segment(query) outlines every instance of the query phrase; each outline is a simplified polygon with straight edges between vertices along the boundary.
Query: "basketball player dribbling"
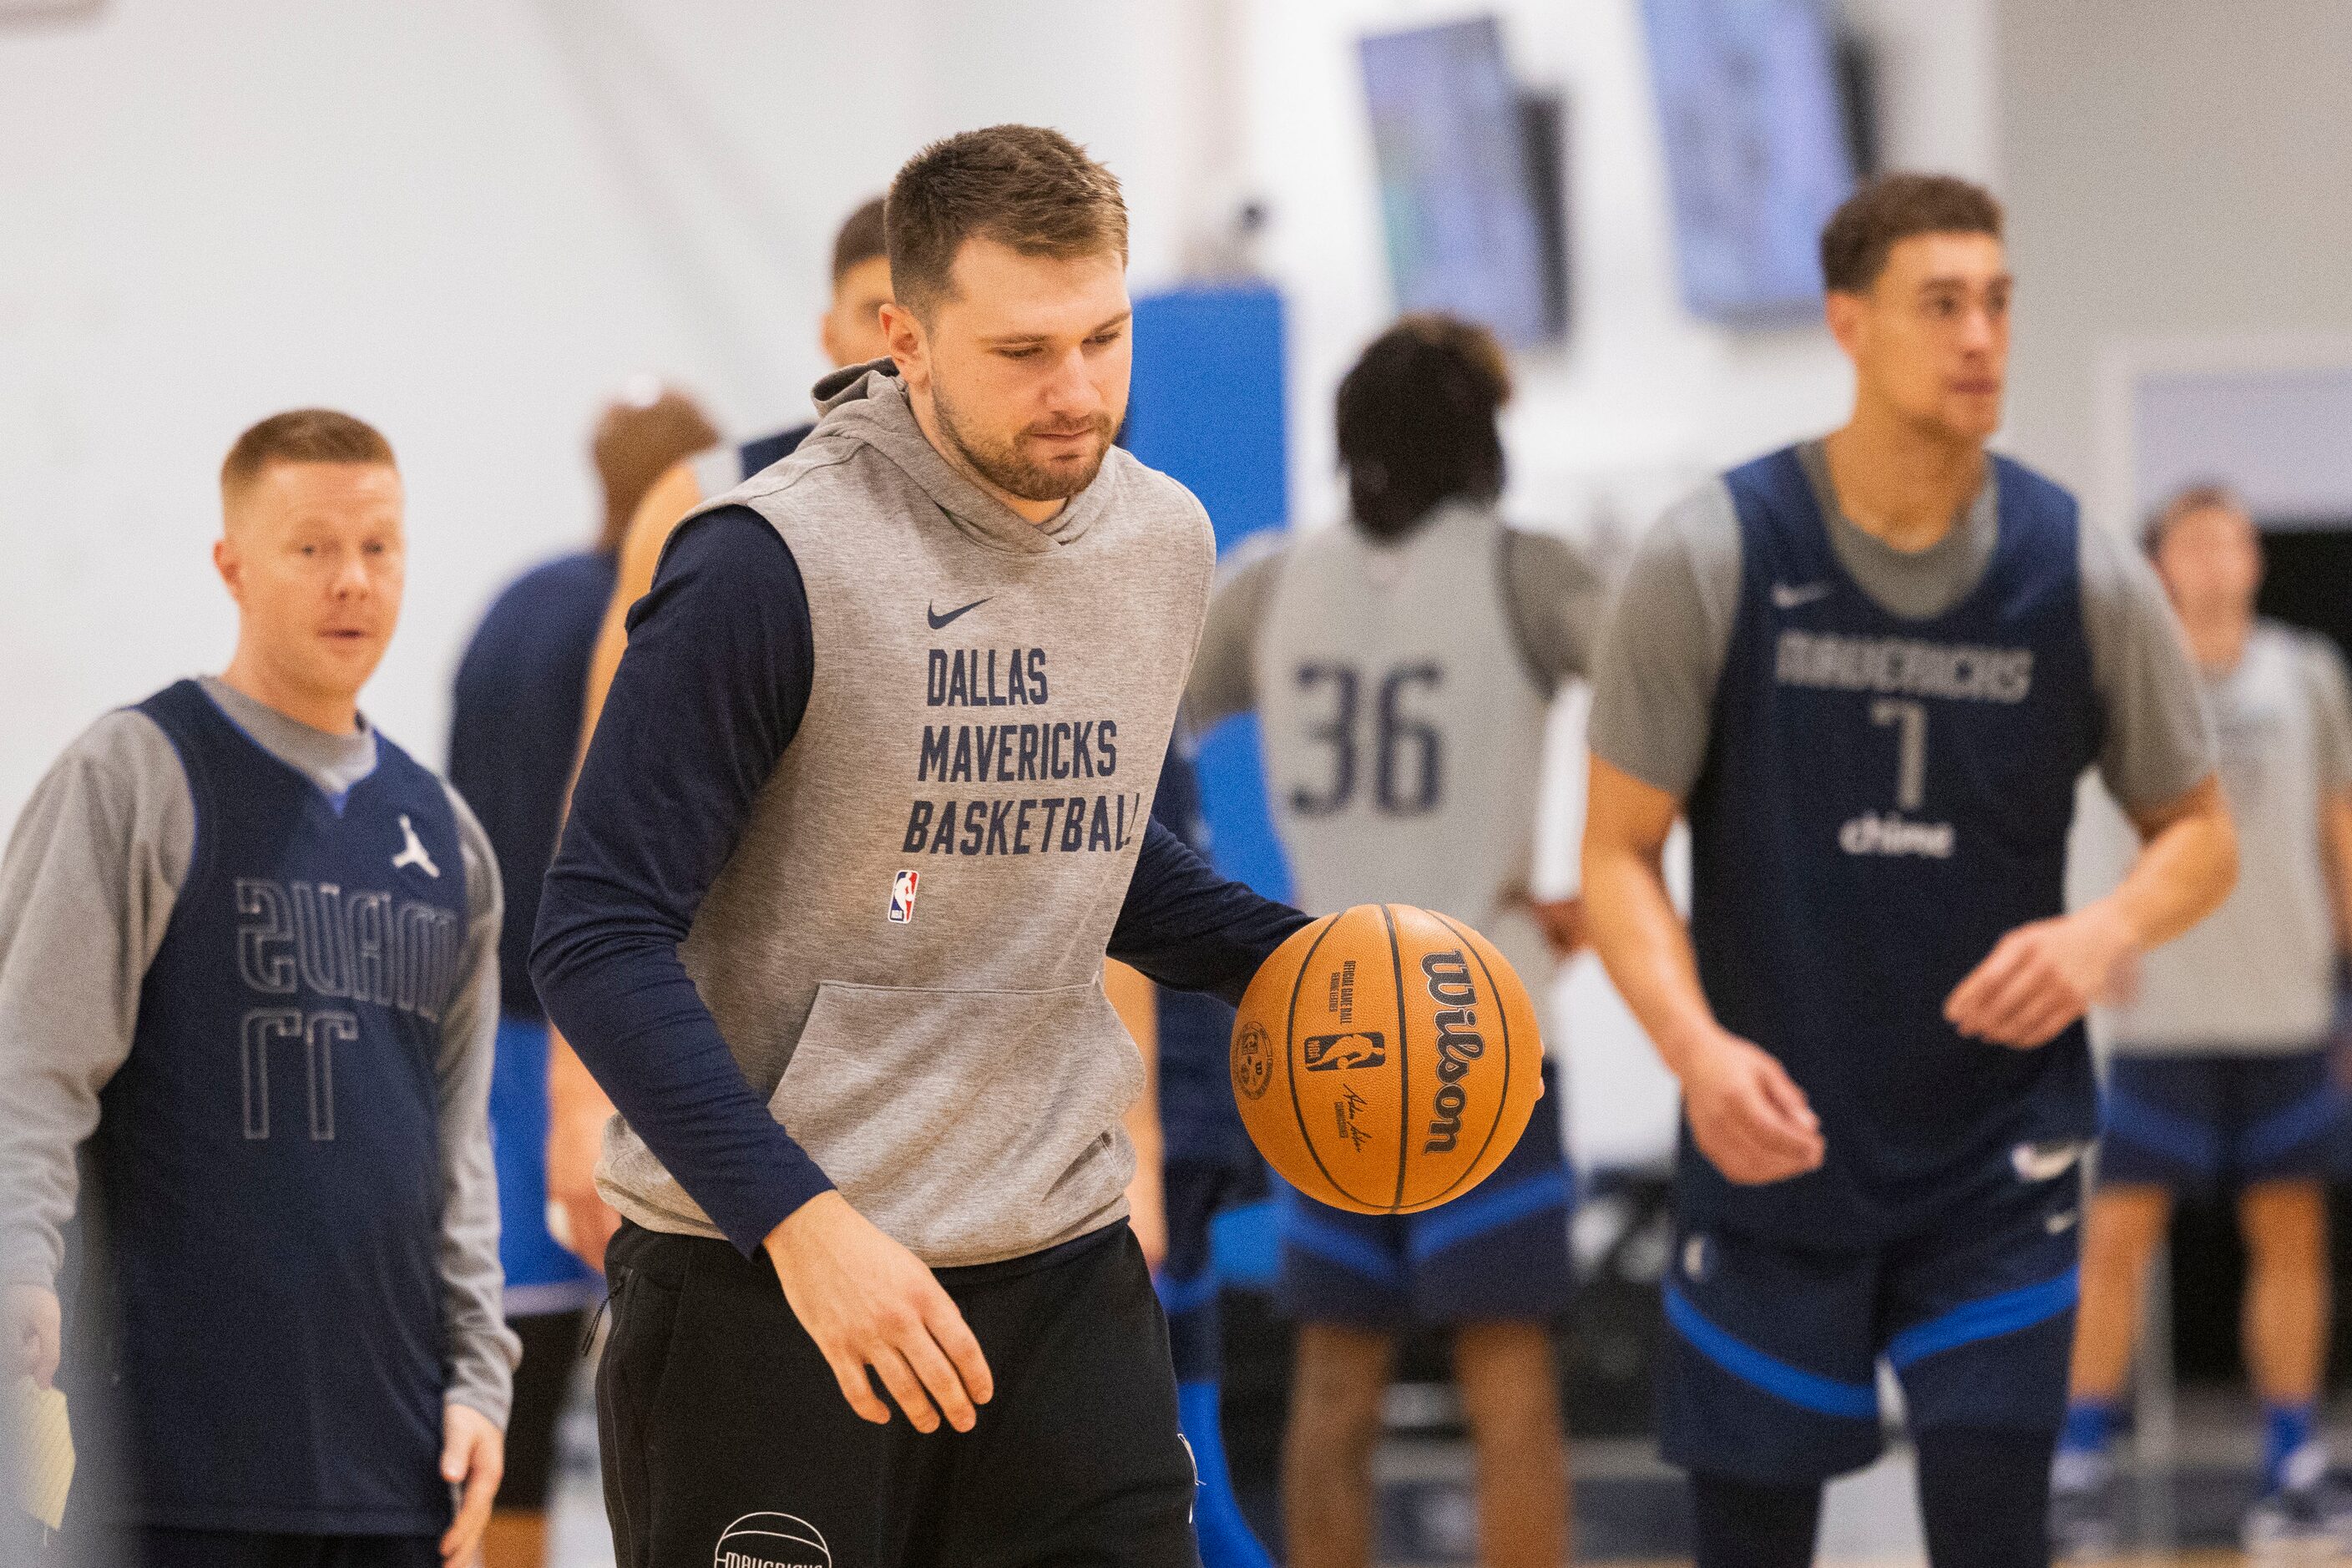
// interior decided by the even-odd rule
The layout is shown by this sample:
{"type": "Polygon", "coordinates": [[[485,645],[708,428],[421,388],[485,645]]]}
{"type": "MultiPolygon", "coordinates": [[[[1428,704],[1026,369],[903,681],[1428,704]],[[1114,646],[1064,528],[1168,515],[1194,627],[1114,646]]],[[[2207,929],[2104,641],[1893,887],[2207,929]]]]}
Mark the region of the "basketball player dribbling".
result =
{"type": "Polygon", "coordinates": [[[2125,542],[2083,521],[2066,491],[1984,447],[2000,422],[2011,294],[1995,201],[1954,178],[1897,174],[1858,191],[1822,237],[1829,326],[1855,367],[1854,414],[1843,429],[1738,468],[1672,510],[1639,550],[1598,658],[1583,884],[1594,945],[1685,1092],[1661,1440],[1667,1458],[1691,1473],[1702,1568],[1780,1568],[1811,1562],[1823,1480],[1871,1462],[1882,1443],[1874,1367],[1883,1356],[1903,1383],[1930,1560],[1938,1568],[2017,1568],[2048,1562],[2048,1473],[2064,1403],[2085,1148],[2095,1131],[2096,1093],[2081,1016],[2128,955],[2179,936],[2227,894],[2235,855],[2193,672],[2160,586],[2125,542]],[[2062,887],[2077,777],[2095,764],[2143,837],[2134,869],[2112,896],[2067,914],[2062,887]],[[1687,930],[1669,902],[1660,856],[1677,815],[1692,826],[1694,908],[1687,930]]]}
{"type": "Polygon", "coordinates": [[[797,452],[681,525],[637,610],[545,893],[533,970],[551,1016],[618,1106],[599,1184],[626,1219],[607,1252],[614,1322],[598,1377],[608,1507],[623,1563],[709,1562],[727,1541],[794,1542],[840,1568],[933,1563],[1193,1564],[1192,1470],[1181,1440],[1164,1322],[1123,1207],[1132,1157],[1117,1124],[1140,1084],[1140,1060],[1100,991],[1106,950],[1164,984],[1238,998],[1259,964],[1305,918],[1218,877],[1148,816],[1213,566],[1209,521],[1185,490],[1111,447],[1129,384],[1124,205],[1112,175],[1057,132],[1003,125],[937,142],[898,172],[888,202],[890,363],[845,371],[822,386],[822,419],[797,452]]]}

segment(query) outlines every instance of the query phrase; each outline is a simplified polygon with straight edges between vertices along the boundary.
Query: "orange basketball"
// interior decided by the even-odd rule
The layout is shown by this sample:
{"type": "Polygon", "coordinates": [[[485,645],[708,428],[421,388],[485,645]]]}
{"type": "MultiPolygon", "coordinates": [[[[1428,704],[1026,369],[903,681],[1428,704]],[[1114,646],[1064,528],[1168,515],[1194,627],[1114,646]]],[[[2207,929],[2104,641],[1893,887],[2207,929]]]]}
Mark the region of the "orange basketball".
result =
{"type": "Polygon", "coordinates": [[[1362,1213],[1407,1213],[1436,1206],[1469,1192],[1515,1147],[1542,1091],[1540,1032],[1528,992],[1505,959],[1485,938],[1458,921],[1408,905],[1367,905],[1318,920],[1286,941],[1255,975],[1239,1010],[1229,1058],[1236,1100],[1254,1142],[1278,1173],[1305,1194],[1334,1207],[1362,1213]]]}

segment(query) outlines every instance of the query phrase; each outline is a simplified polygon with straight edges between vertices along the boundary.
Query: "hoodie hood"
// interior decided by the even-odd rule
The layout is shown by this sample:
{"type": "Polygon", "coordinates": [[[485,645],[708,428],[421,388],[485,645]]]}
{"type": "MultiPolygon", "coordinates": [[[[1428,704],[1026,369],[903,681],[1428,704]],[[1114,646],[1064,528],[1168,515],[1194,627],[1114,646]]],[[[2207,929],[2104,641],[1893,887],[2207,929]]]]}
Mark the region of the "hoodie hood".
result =
{"type": "Polygon", "coordinates": [[[844,442],[868,447],[901,471],[934,502],[960,531],[990,546],[1026,553],[1045,553],[1076,542],[1108,508],[1119,482],[1118,451],[1110,452],[1092,482],[1045,524],[1034,523],[990,494],[948,462],[923,433],[894,362],[887,358],[837,370],[818,382],[812,392],[821,415],[808,443],[844,442]]]}

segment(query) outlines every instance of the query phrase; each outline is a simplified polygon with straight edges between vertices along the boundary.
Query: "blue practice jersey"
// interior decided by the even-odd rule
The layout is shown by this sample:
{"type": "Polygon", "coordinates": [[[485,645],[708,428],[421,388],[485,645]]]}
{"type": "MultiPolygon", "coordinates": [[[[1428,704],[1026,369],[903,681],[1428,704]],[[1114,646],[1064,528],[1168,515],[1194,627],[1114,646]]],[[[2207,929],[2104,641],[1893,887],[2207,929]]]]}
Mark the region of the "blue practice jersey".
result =
{"type": "Polygon", "coordinates": [[[108,1388],[125,1470],[119,1506],[135,1521],[190,1529],[323,1533],[429,1534],[446,1527],[450,1493],[437,1473],[445,1375],[444,1291],[438,1267],[444,1173],[439,1150],[440,1017],[456,987],[466,940],[467,880],[456,814],[439,780],[379,735],[377,769],[338,799],[248,739],[194,681],[180,682],[140,705],[177,749],[195,808],[194,853],[163,938],[144,979],[131,1051],[102,1092],[100,1121],[87,1147],[94,1276],[73,1341],[79,1385],[108,1388]]]}
{"type": "Polygon", "coordinates": [[[1822,1121],[1828,1151],[1824,1169],[1767,1187],[1734,1187],[1684,1141],[1678,1200],[1686,1229],[1719,1224],[1796,1243],[1871,1243],[1909,1233],[1988,1159],[2032,1164],[2042,1142],[2088,1138],[2095,1123],[2095,1089],[2081,1025],[2028,1053],[1961,1037],[1941,1016],[1948,994],[2011,928],[2062,912],[2065,851],[2078,777],[2095,757],[2102,728],[2084,630],[2074,500],[2021,466],[1997,458],[1998,540],[1980,582],[1943,615],[1909,620],[1879,606],[1843,571],[1794,449],[1753,461],[1726,477],[1742,532],[1741,595],[1701,773],[1686,805],[1694,847],[1693,933],[1703,987],[1720,1022],[1784,1062],[1822,1121]]]}

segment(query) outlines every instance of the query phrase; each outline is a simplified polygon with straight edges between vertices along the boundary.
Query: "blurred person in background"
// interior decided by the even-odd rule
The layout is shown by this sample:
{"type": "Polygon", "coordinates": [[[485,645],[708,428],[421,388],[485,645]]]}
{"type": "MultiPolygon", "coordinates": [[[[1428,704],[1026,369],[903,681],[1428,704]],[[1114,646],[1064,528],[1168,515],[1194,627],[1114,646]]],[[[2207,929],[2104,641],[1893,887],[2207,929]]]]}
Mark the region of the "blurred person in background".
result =
{"type": "MultiPolygon", "coordinates": [[[[574,741],[576,756],[592,734],[628,637],[627,614],[651,586],[662,552],[677,523],[705,501],[791,455],[815,426],[810,420],[741,444],[720,445],[714,431],[691,460],[675,459],[646,488],[629,516],[619,547],[617,576],[610,588],[590,659],[585,704],[574,741]]],[[[603,1251],[619,1219],[596,1191],[593,1175],[612,1104],[559,1034],[551,1043],[551,1123],[548,1171],[550,1197],[566,1217],[567,1244],[592,1266],[601,1267],[603,1251]]],[[[819,322],[819,342],[835,370],[889,357],[879,312],[892,300],[882,196],[863,203],[845,219],[834,240],[831,302],[819,322]]]]}
{"type": "Polygon", "coordinates": [[[500,1015],[488,1111],[498,1173],[507,1314],[523,1346],[507,1440],[505,1474],[483,1545],[488,1568],[537,1568],[546,1561],[546,1508],[556,1454],[557,1425],[582,1342],[584,1316],[602,1289],[594,1273],[549,1232],[545,1163],[549,1131],[548,1026],[526,967],[542,881],[552,855],[578,745],[590,655],[614,584],[617,552],[630,518],[652,485],[677,462],[715,442],[718,431],[691,399],[646,377],[601,413],[590,443],[604,507],[595,545],[532,568],[499,595],[469,643],[456,677],[449,779],[476,811],[495,853],[507,897],[499,940],[500,1015]]]}
{"type": "Polygon", "coordinates": [[[391,447],[375,429],[344,414],[310,408],[264,419],[237,439],[220,471],[224,527],[213,560],[238,610],[236,649],[224,675],[181,681],[90,726],[40,782],[0,860],[0,1268],[7,1376],[59,1382],[111,1438],[89,1445],[68,1503],[64,1542],[83,1563],[173,1568],[459,1568],[472,1562],[499,1484],[516,1343],[501,1315],[497,1195],[486,1110],[499,1016],[499,872],[489,840],[454,791],[377,731],[356,706],[395,628],[404,584],[404,489],[391,447]],[[86,1255],[69,1334],[60,1325],[61,1229],[79,1208],[86,1255]]]}
{"type": "MultiPolygon", "coordinates": [[[[1202,730],[1244,710],[1260,714],[1269,803],[1306,910],[1324,914],[1364,902],[1402,901],[1454,914],[1489,935],[1537,996],[1546,993],[1555,960],[1581,942],[1576,901],[1539,902],[1529,888],[1547,713],[1560,685],[1585,673],[1603,608],[1601,578],[1566,541],[1507,526],[1496,510],[1506,468],[1496,416],[1511,391],[1504,353],[1485,329],[1441,315],[1406,316],[1366,349],[1338,391],[1338,445],[1351,502],[1345,525],[1287,537],[1230,572],[1215,593],[1187,697],[1188,718],[1202,730]]],[[[1498,1568],[1554,1568],[1569,1551],[1567,1458],[1550,1325],[1571,1294],[1567,1222],[1573,1194],[1556,1098],[1545,1100],[1515,1151],[1475,1193],[1427,1213],[1402,1216],[1344,1214],[1285,1189],[1280,1197],[1280,1306],[1300,1323],[1284,1479],[1287,1558],[1299,1568],[1367,1568],[1372,1550],[1371,1458],[1399,1332],[1416,1321],[1447,1325],[1476,1457],[1481,1560],[1498,1568]]]]}
{"type": "Polygon", "coordinates": [[[2144,542],[2185,628],[2219,739],[2221,783],[2239,830],[2240,879],[2218,912],[2175,942],[2144,956],[2118,988],[2096,1191],[2084,1223],[2083,1282],[2067,1424],[2054,1475],[2060,1544],[2083,1550],[2115,1543],[2117,1521],[2108,1448],[2131,1358],[2146,1267],[2180,1196],[2233,1196],[2248,1258],[2242,1321],[2244,1361],[2265,1417],[2260,1496],[2243,1523],[2248,1547],[2352,1539],[2352,1501],[2327,1482],[2328,1457],[2315,1425],[2330,1330],[2330,1280],[2325,1184],[2340,1156],[2346,1098],[2330,1068],[2338,955],[2352,927],[2352,707],[2343,658],[2329,640],[2255,615],[2263,560],[2254,524],[2227,490],[2201,484],[2177,496],[2150,522],[2144,542]]]}

